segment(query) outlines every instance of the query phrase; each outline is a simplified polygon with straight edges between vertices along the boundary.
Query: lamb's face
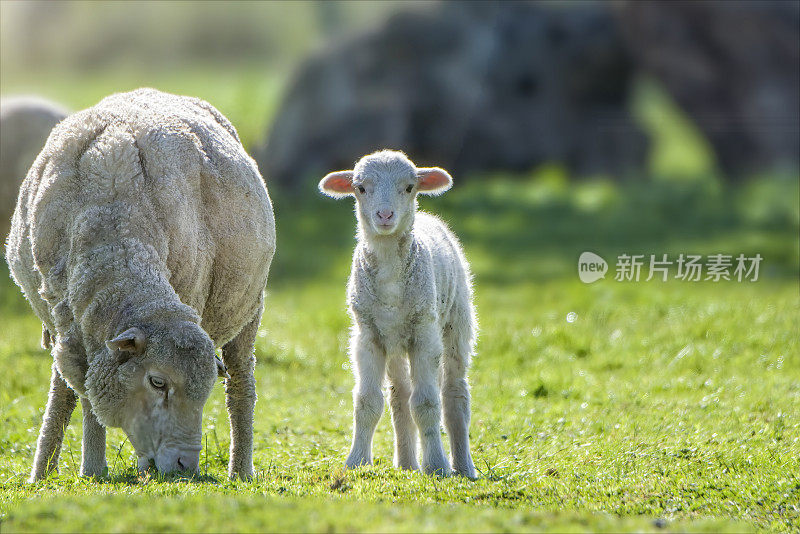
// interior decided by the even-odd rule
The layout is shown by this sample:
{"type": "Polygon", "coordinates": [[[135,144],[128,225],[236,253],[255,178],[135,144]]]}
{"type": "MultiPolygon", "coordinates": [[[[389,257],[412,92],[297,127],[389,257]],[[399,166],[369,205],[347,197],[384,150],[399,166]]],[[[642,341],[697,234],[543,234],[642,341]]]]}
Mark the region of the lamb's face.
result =
{"type": "Polygon", "coordinates": [[[118,426],[124,430],[136,452],[140,469],[146,469],[152,461],[160,472],[198,469],[201,444],[202,411],[219,372],[213,344],[203,330],[195,324],[186,322],[145,335],[142,329],[132,328],[107,343],[111,356],[119,361],[113,386],[90,396],[94,411],[106,426],[118,426]]]}
{"type": "Polygon", "coordinates": [[[352,185],[356,202],[356,213],[363,230],[369,233],[380,235],[390,235],[398,232],[403,233],[413,226],[414,214],[416,210],[416,196],[418,188],[416,169],[405,156],[399,155],[394,157],[372,158],[363,158],[354,170],[352,185]]]}
{"type": "Polygon", "coordinates": [[[336,198],[352,195],[356,198],[356,213],[362,230],[368,235],[385,236],[406,232],[413,226],[417,194],[440,194],[448,189],[452,184],[452,180],[447,172],[438,168],[418,168],[401,152],[384,150],[364,157],[356,165],[353,171],[341,171],[327,175],[320,183],[319,187],[323,193],[336,198]]]}

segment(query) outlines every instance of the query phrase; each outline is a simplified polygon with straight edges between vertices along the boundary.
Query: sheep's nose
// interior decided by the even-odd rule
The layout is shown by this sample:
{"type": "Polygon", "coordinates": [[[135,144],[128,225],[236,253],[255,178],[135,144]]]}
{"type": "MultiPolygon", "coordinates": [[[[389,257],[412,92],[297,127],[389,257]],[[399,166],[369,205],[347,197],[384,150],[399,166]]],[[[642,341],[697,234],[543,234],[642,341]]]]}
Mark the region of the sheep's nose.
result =
{"type": "Polygon", "coordinates": [[[199,467],[199,452],[196,453],[192,451],[181,454],[177,459],[176,463],[179,470],[194,470],[196,471],[199,467]]]}
{"type": "Polygon", "coordinates": [[[389,210],[382,210],[377,212],[377,215],[380,220],[383,221],[387,222],[391,220],[393,216],[394,212],[389,210]]]}

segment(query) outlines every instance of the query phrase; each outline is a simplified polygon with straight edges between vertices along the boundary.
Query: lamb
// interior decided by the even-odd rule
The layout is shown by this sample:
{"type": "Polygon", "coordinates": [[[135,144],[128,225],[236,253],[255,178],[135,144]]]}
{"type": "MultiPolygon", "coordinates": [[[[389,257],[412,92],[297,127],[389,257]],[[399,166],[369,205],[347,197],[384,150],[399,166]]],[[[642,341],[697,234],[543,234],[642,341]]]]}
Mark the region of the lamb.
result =
{"type": "Polygon", "coordinates": [[[372,463],[372,438],[385,404],[381,388],[386,373],[390,382],[390,401],[395,437],[394,464],[402,469],[419,470],[417,459],[417,429],[421,435],[422,467],[425,473],[446,476],[452,472],[471,478],[476,476],[469,448],[470,394],[466,376],[475,342],[477,326],[472,300],[471,275],[459,243],[444,223],[432,215],[417,210],[417,194],[439,195],[451,187],[452,179],[445,170],[438,168],[417,168],[402,152],[383,150],[363,157],[352,170],[329,173],[319,184],[320,191],[334,198],[355,197],[358,232],[348,289],[348,305],[353,324],[349,350],[356,381],[354,392],[354,431],[351,449],[345,464],[349,468],[372,463]],[[451,463],[446,460],[440,433],[442,412],[451,446],[451,463]]]}
{"type": "Polygon", "coordinates": [[[20,185],[37,154],[41,151],[50,132],[55,125],[66,117],[67,113],[60,105],[41,98],[30,96],[0,98],[0,235],[4,238],[8,232],[20,185]]]}
{"type": "Polygon", "coordinates": [[[201,445],[202,410],[218,376],[225,376],[226,400],[231,426],[229,476],[246,479],[252,476],[252,425],[255,400],[254,342],[263,307],[263,295],[275,246],[275,226],[271,201],[254,161],[247,155],[232,124],[210,104],[198,99],[144,89],[108,96],[97,105],[64,119],[53,131],[23,182],[6,250],[10,272],[43,324],[43,345],[51,348],[54,361],[50,390],[30,480],[40,480],[57,466],[64,431],[79,396],[83,412],[82,476],[99,476],[105,471],[105,427],[122,427],[137,453],[139,469],[147,469],[151,461],[159,471],[198,470],[201,445]],[[215,353],[222,347],[222,361],[215,353]]]}

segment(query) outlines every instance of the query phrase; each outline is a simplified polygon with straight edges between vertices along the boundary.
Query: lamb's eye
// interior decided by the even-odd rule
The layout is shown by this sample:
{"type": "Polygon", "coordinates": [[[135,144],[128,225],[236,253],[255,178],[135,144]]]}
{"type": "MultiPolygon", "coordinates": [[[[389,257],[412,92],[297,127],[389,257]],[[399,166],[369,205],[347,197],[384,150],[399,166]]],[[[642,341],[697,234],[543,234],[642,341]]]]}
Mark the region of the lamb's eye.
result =
{"type": "Polygon", "coordinates": [[[155,376],[150,376],[149,381],[152,386],[157,389],[163,389],[166,385],[166,381],[163,379],[159,377],[155,376]]]}
{"type": "Polygon", "coordinates": [[[365,192],[365,188],[363,186],[359,185],[358,184],[357,188],[359,192],[359,193],[364,194],[365,192]]]}
{"type": "Polygon", "coordinates": [[[407,193],[411,193],[413,189],[413,184],[411,184],[407,186],[406,191],[407,193]]]}

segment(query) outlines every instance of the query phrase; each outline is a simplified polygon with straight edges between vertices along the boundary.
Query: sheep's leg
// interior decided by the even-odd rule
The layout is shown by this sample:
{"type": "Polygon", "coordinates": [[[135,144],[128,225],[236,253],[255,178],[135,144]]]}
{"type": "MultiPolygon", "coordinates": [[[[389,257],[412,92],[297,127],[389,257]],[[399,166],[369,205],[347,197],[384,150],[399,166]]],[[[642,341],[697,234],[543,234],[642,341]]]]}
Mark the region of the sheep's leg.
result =
{"type": "Polygon", "coordinates": [[[231,431],[228,474],[230,478],[238,477],[244,480],[250,480],[253,475],[253,425],[254,409],[257,398],[255,386],[254,369],[255,365],[254,344],[260,320],[260,313],[233,339],[223,346],[222,358],[230,376],[226,381],[226,405],[229,415],[231,431]]]}
{"type": "Polygon", "coordinates": [[[37,444],[37,448],[29,482],[33,482],[43,479],[52,471],[57,469],[59,456],[65,429],[68,424],[72,413],[77,403],[77,396],[61,377],[54,363],[52,370],[51,382],[47,404],[37,444]]]}
{"type": "Polygon", "coordinates": [[[475,470],[469,447],[470,394],[466,376],[471,349],[469,341],[463,333],[459,334],[449,325],[445,330],[444,340],[445,346],[443,368],[443,382],[442,393],[443,409],[445,424],[450,441],[452,469],[457,473],[470,478],[475,478],[475,470]]]}
{"type": "Polygon", "coordinates": [[[373,335],[368,332],[358,332],[354,337],[352,344],[352,363],[356,380],[356,384],[353,392],[354,414],[354,424],[353,438],[350,451],[346,461],[346,467],[351,468],[372,463],[372,441],[375,430],[384,408],[384,397],[381,389],[385,373],[385,352],[376,342],[373,335]]]}
{"type": "Polygon", "coordinates": [[[440,335],[430,323],[417,333],[416,340],[409,353],[413,391],[410,399],[411,413],[420,433],[422,453],[422,466],[425,473],[446,476],[450,475],[450,466],[446,459],[442,443],[440,430],[441,416],[440,389],[438,383],[439,367],[443,347],[440,335]]]}
{"type": "Polygon", "coordinates": [[[106,430],[104,426],[100,424],[92,410],[91,404],[87,398],[82,397],[81,402],[83,417],[83,432],[82,447],[81,476],[88,477],[99,477],[104,475],[107,466],[106,461],[106,430]]]}
{"type": "Polygon", "coordinates": [[[396,467],[412,470],[419,470],[417,459],[417,430],[411,415],[409,403],[411,392],[410,376],[407,359],[401,356],[390,358],[387,369],[391,385],[390,394],[390,402],[392,419],[395,435],[394,463],[396,467]]]}

